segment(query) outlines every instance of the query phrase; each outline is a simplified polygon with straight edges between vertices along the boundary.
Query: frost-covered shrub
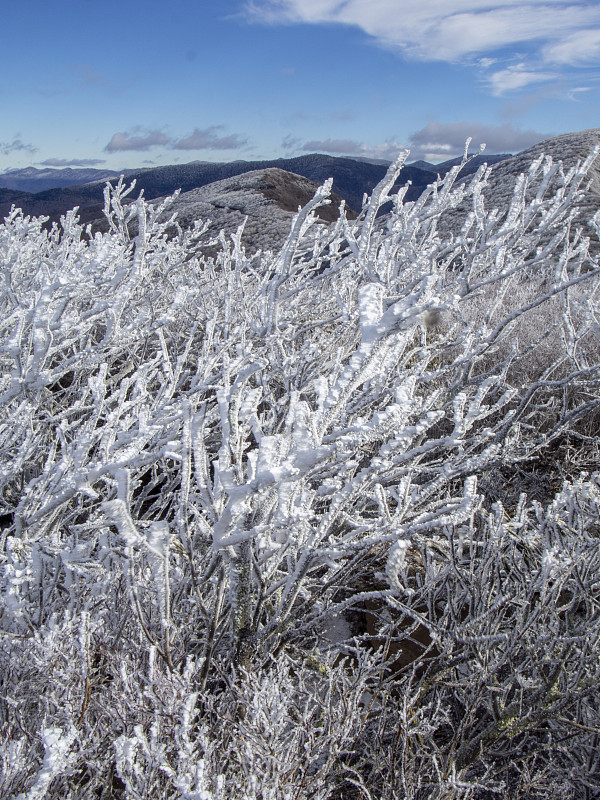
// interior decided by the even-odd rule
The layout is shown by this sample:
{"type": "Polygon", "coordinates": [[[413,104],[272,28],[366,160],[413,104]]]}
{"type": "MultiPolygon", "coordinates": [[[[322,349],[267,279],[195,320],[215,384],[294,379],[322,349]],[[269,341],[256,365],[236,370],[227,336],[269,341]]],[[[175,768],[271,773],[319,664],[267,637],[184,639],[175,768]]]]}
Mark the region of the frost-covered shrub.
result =
{"type": "Polygon", "coordinates": [[[394,651],[396,671],[393,687],[400,697],[410,697],[410,714],[426,713],[431,729],[416,741],[401,733],[403,754],[394,773],[387,759],[380,777],[371,781],[389,786],[387,797],[488,797],[481,789],[508,798],[593,797],[600,791],[596,744],[599,727],[600,575],[600,481],[584,478],[574,484],[566,483],[546,510],[538,504],[528,507],[524,497],[512,516],[498,503],[491,512],[480,511],[467,524],[442,527],[434,536],[416,537],[389,577],[392,588],[380,631],[394,651]],[[408,650],[414,659],[405,665],[401,655],[408,650]],[[414,643],[419,643],[419,657],[414,656],[414,643]]]}
{"type": "Polygon", "coordinates": [[[127,207],[123,184],[105,194],[110,233],[91,236],[70,213],[52,232],[15,210],[0,229],[0,496],[4,525],[1,536],[0,713],[4,795],[25,797],[234,798],[474,797],[511,779],[524,763],[536,788],[546,773],[581,788],[585,769],[560,738],[580,730],[583,749],[597,726],[593,700],[594,673],[582,679],[581,665],[597,653],[594,510],[595,479],[566,487],[547,513],[523,503],[504,514],[478,491],[478,479],[530,460],[563,436],[579,436],[600,402],[598,362],[592,358],[599,270],[581,238],[574,247],[568,222],[587,164],[567,174],[558,192],[546,197],[543,185],[551,163],[539,160],[521,181],[507,215],[487,214],[480,202],[484,168],[467,184],[454,187],[458,168],[412,204],[397,196],[391,216],[377,217],[404,162],[402,157],[376,189],[357,220],[315,227],[315,210],[328,200],[329,183],[298,214],[282,250],[245,256],[239,232],[214,258],[204,256],[205,226],[172,236],[173,220],[141,199],[127,207]],[[554,330],[542,331],[527,343],[514,336],[515,326],[555,299],[563,310],[556,320],[564,345],[542,374],[514,371],[554,330]],[[507,298],[515,281],[528,279],[532,265],[549,276],[540,296],[473,314],[481,296],[507,298]],[[439,237],[438,220],[470,196],[475,210],[459,235],[439,237]],[[351,637],[363,608],[376,606],[382,617],[376,641],[351,637]],[[525,759],[528,746],[555,738],[554,756],[525,759]],[[548,669],[534,669],[549,627],[554,631],[548,669]],[[425,644],[398,666],[398,653],[414,652],[412,625],[425,630],[425,644]],[[548,535],[552,513],[566,519],[559,540],[548,535]],[[560,704],[546,684],[560,663],[560,704]],[[542,188],[529,202],[520,187],[542,181],[542,188]]]}

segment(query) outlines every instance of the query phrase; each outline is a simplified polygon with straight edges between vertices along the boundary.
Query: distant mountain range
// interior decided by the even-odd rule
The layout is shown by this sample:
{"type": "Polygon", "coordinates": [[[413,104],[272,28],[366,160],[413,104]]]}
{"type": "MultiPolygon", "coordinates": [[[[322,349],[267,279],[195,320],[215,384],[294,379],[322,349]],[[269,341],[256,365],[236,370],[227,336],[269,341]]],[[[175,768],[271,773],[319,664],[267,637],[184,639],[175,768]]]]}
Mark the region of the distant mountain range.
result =
{"type": "Polygon", "coordinates": [[[120,172],[106,169],[82,168],[52,168],[40,169],[33,167],[26,168],[10,170],[0,175],[0,187],[15,190],[20,192],[35,193],[55,188],[62,188],[87,183],[98,180],[117,178],[122,174],[127,175],[134,170],[127,170],[120,172]]]}
{"type": "MultiPolygon", "coordinates": [[[[124,173],[127,181],[136,180],[133,198],[142,190],[147,200],[157,200],[181,190],[174,208],[182,225],[190,225],[196,218],[209,219],[216,234],[221,227],[233,231],[247,215],[247,242],[262,248],[274,246],[288,232],[291,215],[312,197],[317,186],[332,176],[334,196],[332,204],[321,212],[324,221],[336,218],[342,197],[351,211],[360,212],[364,195],[370,193],[385,174],[388,163],[367,159],[310,154],[295,158],[266,161],[238,161],[226,163],[199,162],[135,170],[122,173],[90,169],[16,170],[0,175],[0,183],[10,184],[0,189],[0,219],[8,213],[13,203],[27,214],[48,216],[51,222],[59,220],[61,215],[78,205],[82,223],[93,222],[97,230],[103,227],[103,195],[106,179],[114,180],[124,173]],[[25,190],[25,185],[31,188],[46,187],[38,191],[25,190]]],[[[515,177],[528,169],[530,163],[541,153],[546,153],[569,168],[600,145],[600,128],[553,137],[516,155],[477,155],[463,168],[462,177],[472,174],[483,163],[491,164],[492,170],[485,193],[487,207],[504,206],[512,193],[515,177]]],[[[422,160],[406,164],[396,185],[410,184],[405,201],[416,200],[437,175],[443,176],[462,159],[456,158],[436,165],[422,160]]],[[[589,222],[600,206],[600,167],[591,173],[591,190],[580,204],[582,218],[589,222]]],[[[455,230],[468,209],[459,207],[442,221],[442,227],[455,230]]]]}
{"type": "MultiPolygon", "coordinates": [[[[36,216],[45,215],[54,221],[71,208],[79,206],[81,220],[86,223],[101,216],[104,187],[107,179],[117,179],[120,174],[125,174],[128,181],[136,180],[136,196],[143,188],[145,197],[150,200],[171,194],[178,189],[184,193],[224,179],[259,170],[278,169],[298,175],[320,184],[329,177],[333,177],[333,191],[343,198],[352,210],[360,211],[365,193],[369,194],[385,174],[388,166],[386,162],[376,163],[366,160],[315,154],[295,158],[266,161],[238,161],[226,163],[194,162],[187,164],[127,171],[123,173],[94,170],[37,170],[29,168],[0,175],[0,184],[8,184],[0,190],[0,217],[6,216],[13,204],[22,208],[25,213],[36,216]],[[49,173],[55,173],[56,185],[50,188],[47,183],[53,179],[49,173]],[[44,188],[33,191],[38,177],[44,188]],[[65,186],[66,180],[73,182],[65,186]]],[[[421,162],[405,165],[398,183],[412,182],[407,196],[408,201],[416,199],[437,173],[443,175],[456,163],[454,159],[437,165],[421,162]]],[[[493,163],[510,157],[506,154],[486,157],[478,156],[466,167],[465,172],[475,170],[483,160],[493,163]]]]}

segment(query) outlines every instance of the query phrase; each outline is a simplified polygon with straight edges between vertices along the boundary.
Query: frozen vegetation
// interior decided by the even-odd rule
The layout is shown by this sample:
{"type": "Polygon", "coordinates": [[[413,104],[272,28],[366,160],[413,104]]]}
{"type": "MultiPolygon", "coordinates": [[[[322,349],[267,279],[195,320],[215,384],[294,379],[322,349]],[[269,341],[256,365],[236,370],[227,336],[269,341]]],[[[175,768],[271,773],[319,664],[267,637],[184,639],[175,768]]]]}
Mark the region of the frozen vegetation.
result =
{"type": "Polygon", "coordinates": [[[15,210],[0,228],[0,500],[0,795],[21,800],[384,800],[591,799],[600,795],[600,477],[596,474],[600,395],[598,297],[600,269],[572,215],[595,155],[568,170],[542,155],[518,181],[504,206],[487,209],[484,191],[490,172],[484,165],[466,183],[456,184],[459,166],[412,204],[399,194],[389,217],[376,216],[401,169],[401,157],[355,219],[320,225],[315,211],[327,202],[328,184],[296,215],[281,250],[245,254],[241,231],[221,238],[217,255],[203,224],[174,235],[164,208],[152,208],[121,185],[105,196],[110,232],[91,236],[72,213],[51,231],[15,210]],[[471,210],[457,229],[440,234],[447,216],[467,201],[471,210]]]}
{"type": "MultiPolygon", "coordinates": [[[[299,205],[303,205],[311,199],[318,184],[300,176],[277,169],[269,169],[248,172],[228,178],[176,195],[169,209],[164,210],[164,218],[175,212],[178,224],[184,229],[192,227],[197,219],[207,220],[206,237],[216,239],[222,231],[230,238],[243,223],[242,244],[248,255],[254,254],[257,250],[278,249],[286,238],[294,215],[299,205]]],[[[336,209],[333,205],[326,209],[330,220],[336,218],[336,209]]],[[[162,202],[166,198],[160,198],[152,203],[162,202]]],[[[322,206],[317,212],[322,215],[322,206]]],[[[342,198],[337,197],[338,206],[342,198]]]]}

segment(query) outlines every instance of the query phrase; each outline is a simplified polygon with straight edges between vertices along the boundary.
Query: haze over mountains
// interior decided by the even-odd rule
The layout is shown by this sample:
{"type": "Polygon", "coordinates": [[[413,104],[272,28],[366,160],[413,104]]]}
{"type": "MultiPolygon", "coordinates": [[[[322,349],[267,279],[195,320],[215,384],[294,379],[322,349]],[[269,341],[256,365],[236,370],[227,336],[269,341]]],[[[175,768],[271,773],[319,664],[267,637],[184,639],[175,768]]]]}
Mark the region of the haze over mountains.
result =
{"type": "Polygon", "coordinates": [[[120,174],[128,174],[134,170],[124,170],[120,172],[107,169],[83,168],[50,168],[40,169],[33,167],[10,170],[0,175],[0,187],[22,192],[33,193],[55,188],[62,188],[107,179],[118,178],[120,174]]]}

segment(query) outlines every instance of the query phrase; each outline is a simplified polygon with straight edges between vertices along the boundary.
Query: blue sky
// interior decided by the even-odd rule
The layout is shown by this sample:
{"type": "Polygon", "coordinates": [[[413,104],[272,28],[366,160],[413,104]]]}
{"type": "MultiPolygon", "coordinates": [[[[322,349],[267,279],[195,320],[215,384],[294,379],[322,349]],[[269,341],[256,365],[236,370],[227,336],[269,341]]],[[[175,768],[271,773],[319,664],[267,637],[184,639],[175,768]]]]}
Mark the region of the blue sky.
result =
{"type": "Polygon", "coordinates": [[[240,0],[175,0],[170,5],[156,0],[76,0],[23,0],[4,5],[0,66],[0,171],[27,166],[96,166],[116,169],[202,160],[223,161],[294,156],[307,151],[389,158],[405,147],[411,148],[411,159],[443,160],[461,152],[467,135],[477,144],[487,142],[487,152],[515,152],[554,134],[600,126],[600,4],[595,0],[501,0],[240,0]]]}

